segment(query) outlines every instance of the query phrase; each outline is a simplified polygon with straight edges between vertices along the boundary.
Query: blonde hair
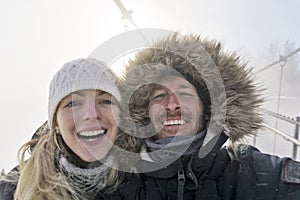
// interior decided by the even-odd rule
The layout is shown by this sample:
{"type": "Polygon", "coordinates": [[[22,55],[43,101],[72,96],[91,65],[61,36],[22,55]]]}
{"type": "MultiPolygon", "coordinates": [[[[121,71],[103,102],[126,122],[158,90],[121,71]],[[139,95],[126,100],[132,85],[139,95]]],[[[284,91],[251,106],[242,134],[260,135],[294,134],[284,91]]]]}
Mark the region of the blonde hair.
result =
{"type": "MultiPolygon", "coordinates": [[[[34,139],[26,143],[20,148],[18,153],[20,160],[19,168],[12,175],[18,183],[17,186],[14,197],[15,200],[38,200],[42,199],[49,200],[73,199],[77,200],[82,199],[70,186],[66,180],[63,174],[59,173],[55,165],[55,153],[57,148],[64,152],[66,152],[62,142],[63,138],[54,131],[54,130],[38,139],[34,139]],[[34,149],[32,150],[30,158],[26,160],[26,153],[29,151],[34,144],[34,149]]],[[[105,191],[115,189],[120,181],[120,175],[119,177],[116,169],[115,171],[116,166],[114,166],[107,175],[107,186],[105,191]]],[[[115,161],[113,165],[117,165],[115,161]]]]}

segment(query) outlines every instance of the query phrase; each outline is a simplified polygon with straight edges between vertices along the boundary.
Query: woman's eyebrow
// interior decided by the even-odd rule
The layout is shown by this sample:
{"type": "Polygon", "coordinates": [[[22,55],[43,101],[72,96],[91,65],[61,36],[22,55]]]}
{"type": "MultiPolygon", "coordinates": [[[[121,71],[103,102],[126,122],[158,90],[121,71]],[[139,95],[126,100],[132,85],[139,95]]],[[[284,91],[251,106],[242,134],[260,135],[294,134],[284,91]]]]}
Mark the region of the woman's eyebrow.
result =
{"type": "Polygon", "coordinates": [[[80,96],[84,96],[84,94],[80,91],[74,91],[76,92],[72,92],[71,95],[75,95],[73,94],[80,96]]]}
{"type": "Polygon", "coordinates": [[[98,96],[105,95],[106,94],[110,95],[110,93],[103,91],[99,90],[98,92],[98,96]]]}

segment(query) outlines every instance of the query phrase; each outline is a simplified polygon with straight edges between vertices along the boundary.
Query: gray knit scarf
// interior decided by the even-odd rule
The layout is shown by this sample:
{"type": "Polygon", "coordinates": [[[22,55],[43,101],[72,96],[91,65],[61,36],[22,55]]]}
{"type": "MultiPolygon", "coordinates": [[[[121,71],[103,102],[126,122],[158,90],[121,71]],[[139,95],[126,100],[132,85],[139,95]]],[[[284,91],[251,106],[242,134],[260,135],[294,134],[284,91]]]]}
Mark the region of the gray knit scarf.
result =
{"type": "Polygon", "coordinates": [[[206,134],[206,130],[203,131],[193,136],[175,136],[163,138],[158,140],[154,140],[153,138],[148,138],[145,142],[147,151],[149,152],[149,156],[155,161],[170,159],[177,157],[179,157],[182,155],[188,155],[193,153],[194,152],[199,150],[202,145],[204,138],[206,134]],[[158,150],[162,150],[163,151],[158,151],[158,150]]]}
{"type": "Polygon", "coordinates": [[[97,167],[89,169],[81,168],[76,166],[70,162],[68,160],[61,151],[57,150],[56,155],[58,169],[65,177],[69,187],[76,192],[76,196],[80,197],[82,199],[91,199],[95,197],[97,193],[106,187],[107,181],[107,176],[110,170],[109,166],[111,163],[111,159],[109,159],[105,162],[109,164],[103,164],[97,167]]]}

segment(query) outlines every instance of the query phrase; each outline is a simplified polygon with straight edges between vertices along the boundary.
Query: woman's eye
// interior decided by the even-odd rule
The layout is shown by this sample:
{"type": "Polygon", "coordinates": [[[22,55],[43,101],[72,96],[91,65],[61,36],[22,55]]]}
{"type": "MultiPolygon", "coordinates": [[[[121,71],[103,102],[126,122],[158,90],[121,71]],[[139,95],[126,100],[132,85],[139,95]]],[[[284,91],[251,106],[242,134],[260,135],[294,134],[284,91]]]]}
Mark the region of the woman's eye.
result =
{"type": "Polygon", "coordinates": [[[67,103],[65,107],[71,107],[78,106],[80,103],[77,101],[69,101],[71,102],[67,103]]]}
{"type": "Polygon", "coordinates": [[[112,100],[106,99],[101,101],[100,100],[100,104],[110,105],[113,104],[112,100]]]}

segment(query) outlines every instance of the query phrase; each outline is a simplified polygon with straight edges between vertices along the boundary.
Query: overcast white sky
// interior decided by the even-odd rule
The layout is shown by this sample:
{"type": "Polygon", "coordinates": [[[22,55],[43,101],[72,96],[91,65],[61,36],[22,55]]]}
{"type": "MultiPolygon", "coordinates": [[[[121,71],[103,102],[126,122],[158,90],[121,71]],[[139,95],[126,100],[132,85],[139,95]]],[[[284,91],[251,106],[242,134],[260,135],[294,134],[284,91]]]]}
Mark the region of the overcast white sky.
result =
{"type": "MultiPolygon", "coordinates": [[[[16,163],[16,156],[18,148],[30,138],[34,132],[47,118],[47,108],[48,86],[51,79],[55,72],[66,62],[76,58],[89,56],[91,52],[105,41],[124,31],[123,22],[121,18],[121,12],[112,0],[51,0],[46,1],[40,0],[12,0],[8,1],[0,0],[0,44],[1,65],[0,82],[1,100],[0,107],[1,115],[0,121],[1,125],[0,140],[0,169],[10,170],[16,163]]],[[[133,17],[139,28],[159,28],[185,32],[201,33],[205,36],[219,40],[230,50],[236,50],[250,61],[267,47],[271,42],[283,42],[290,39],[300,46],[300,30],[299,26],[300,18],[300,0],[226,0],[222,1],[212,0],[121,0],[125,7],[133,12],[133,17]]]]}

